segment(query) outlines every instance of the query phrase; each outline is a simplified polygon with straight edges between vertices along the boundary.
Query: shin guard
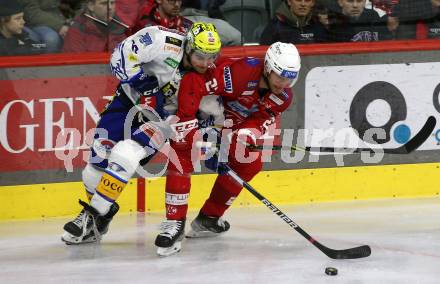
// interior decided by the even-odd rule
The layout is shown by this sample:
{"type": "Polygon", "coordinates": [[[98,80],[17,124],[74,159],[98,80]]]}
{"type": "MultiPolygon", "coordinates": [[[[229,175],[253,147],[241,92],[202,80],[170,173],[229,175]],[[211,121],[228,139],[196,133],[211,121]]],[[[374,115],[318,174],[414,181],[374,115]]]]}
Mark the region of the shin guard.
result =
{"type": "Polygon", "coordinates": [[[105,215],[109,211],[110,207],[119,197],[129,180],[134,174],[139,164],[139,161],[147,155],[146,150],[138,143],[132,140],[124,140],[117,143],[112,150],[108,160],[108,165],[96,189],[96,193],[91,200],[91,204],[101,215],[105,215]]]}

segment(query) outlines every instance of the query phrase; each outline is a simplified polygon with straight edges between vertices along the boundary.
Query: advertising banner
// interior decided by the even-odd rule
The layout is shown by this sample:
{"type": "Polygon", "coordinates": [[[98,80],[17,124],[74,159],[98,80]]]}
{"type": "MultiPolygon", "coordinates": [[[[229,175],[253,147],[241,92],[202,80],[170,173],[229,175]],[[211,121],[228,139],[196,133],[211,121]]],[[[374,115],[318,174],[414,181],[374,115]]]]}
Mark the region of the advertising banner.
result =
{"type": "MultiPolygon", "coordinates": [[[[50,78],[12,80],[0,80],[0,156],[2,160],[0,164],[0,172],[11,172],[37,170],[50,170],[57,169],[71,171],[76,168],[82,168],[89,157],[89,151],[96,125],[99,119],[99,112],[102,111],[107,102],[112,99],[115,88],[118,82],[111,76],[86,76],[82,77],[50,78]]],[[[263,138],[267,140],[278,142],[280,117],[277,117],[263,138]]],[[[150,163],[166,163],[166,157],[161,154],[157,154],[150,163]]],[[[270,161],[272,151],[263,151],[264,161],[270,161]]]]}
{"type": "Polygon", "coordinates": [[[83,166],[88,157],[88,147],[87,137],[92,138],[93,130],[99,118],[99,112],[112,97],[117,81],[110,76],[87,76],[80,77],[10,80],[0,80],[0,155],[1,159],[0,172],[35,170],[58,169],[65,169],[65,162],[62,157],[68,155],[71,163],[74,168],[83,166]],[[75,129],[74,134],[71,129],[75,129]]]}
{"type": "MultiPolygon", "coordinates": [[[[305,82],[305,118],[306,140],[312,146],[343,147],[354,147],[367,145],[373,147],[393,148],[405,143],[417,133],[431,114],[440,120],[440,62],[428,63],[386,64],[318,67],[312,69],[307,75],[305,82]]],[[[437,125],[433,134],[419,149],[424,150],[440,150],[440,129],[437,125]]]]}

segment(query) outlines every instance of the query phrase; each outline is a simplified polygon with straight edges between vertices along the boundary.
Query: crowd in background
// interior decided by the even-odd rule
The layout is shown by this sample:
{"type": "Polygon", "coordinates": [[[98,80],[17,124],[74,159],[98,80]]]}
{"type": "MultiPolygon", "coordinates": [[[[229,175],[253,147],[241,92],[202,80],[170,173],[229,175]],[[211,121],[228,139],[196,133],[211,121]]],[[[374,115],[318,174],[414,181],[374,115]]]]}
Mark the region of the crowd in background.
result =
{"type": "MultiPolygon", "coordinates": [[[[227,16],[234,3],[248,5],[257,1],[215,0],[30,0],[0,0],[0,55],[20,55],[67,52],[101,52],[110,51],[123,39],[148,25],[159,25],[184,32],[190,27],[193,21],[204,21],[213,23],[217,28],[224,46],[247,44],[257,44],[268,45],[277,41],[299,44],[333,42],[344,42],[440,38],[440,0],[284,0],[280,1],[266,0],[259,1],[265,6],[268,20],[259,25],[248,24],[251,28],[252,39],[243,34],[243,20],[227,16]]],[[[241,17],[247,20],[244,16],[247,7],[243,7],[241,17]]]]}

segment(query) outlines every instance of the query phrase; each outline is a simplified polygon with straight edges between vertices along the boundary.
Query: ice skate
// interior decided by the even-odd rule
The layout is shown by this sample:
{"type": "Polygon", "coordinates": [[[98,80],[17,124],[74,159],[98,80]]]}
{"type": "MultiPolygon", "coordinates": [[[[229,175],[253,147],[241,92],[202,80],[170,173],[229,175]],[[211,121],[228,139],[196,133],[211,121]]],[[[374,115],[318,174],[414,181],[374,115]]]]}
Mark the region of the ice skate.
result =
{"type": "Polygon", "coordinates": [[[158,248],[156,253],[160,256],[169,256],[178,252],[181,250],[181,242],[184,237],[185,220],[166,220],[161,224],[160,228],[162,232],[156,237],[155,244],[158,248]]]}
{"type": "Polygon", "coordinates": [[[189,238],[210,237],[217,236],[229,230],[230,224],[226,221],[221,218],[208,216],[200,212],[196,218],[192,221],[191,226],[191,230],[185,235],[189,238]]]}
{"type": "Polygon", "coordinates": [[[64,233],[62,236],[62,241],[69,245],[76,244],[80,244],[91,243],[96,242],[101,240],[103,235],[107,233],[109,225],[113,217],[119,210],[119,205],[116,203],[112,204],[108,213],[104,216],[100,216],[96,210],[92,207],[86,203],[80,200],[80,204],[85,207],[80,213],[74,220],[69,222],[64,225],[64,233]]]}

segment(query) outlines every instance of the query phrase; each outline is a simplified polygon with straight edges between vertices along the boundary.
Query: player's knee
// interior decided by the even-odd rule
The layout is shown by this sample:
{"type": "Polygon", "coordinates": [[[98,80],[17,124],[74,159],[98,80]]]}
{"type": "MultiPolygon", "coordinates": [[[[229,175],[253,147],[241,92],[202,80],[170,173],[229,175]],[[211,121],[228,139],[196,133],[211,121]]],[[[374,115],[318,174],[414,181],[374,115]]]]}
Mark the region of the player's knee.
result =
{"type": "Polygon", "coordinates": [[[242,179],[248,182],[256,175],[262,170],[262,164],[261,160],[257,160],[255,161],[245,165],[244,164],[231,162],[230,166],[242,179]]]}
{"type": "Polygon", "coordinates": [[[116,175],[126,180],[127,180],[133,176],[139,164],[140,160],[147,156],[147,151],[138,143],[132,140],[129,139],[118,142],[112,150],[108,160],[109,164],[106,170],[111,172],[116,175]]]}
{"type": "Polygon", "coordinates": [[[113,147],[115,146],[117,142],[113,141],[113,140],[101,138],[98,137],[94,139],[93,144],[91,148],[91,154],[88,163],[92,164],[96,167],[104,169],[108,166],[108,160],[107,160],[111,152],[113,147]]]}
{"type": "Polygon", "coordinates": [[[90,204],[102,215],[107,213],[114,201],[118,199],[129,180],[134,174],[139,164],[139,161],[146,156],[146,151],[140,144],[132,140],[124,140],[119,142],[118,142],[112,150],[108,160],[108,166],[105,170],[105,172],[96,188],[96,194],[94,194],[90,204]]]}
{"type": "Polygon", "coordinates": [[[166,192],[173,193],[189,193],[191,185],[190,181],[191,177],[191,175],[186,173],[184,174],[181,173],[176,171],[168,171],[167,177],[166,180],[166,192]]]}

